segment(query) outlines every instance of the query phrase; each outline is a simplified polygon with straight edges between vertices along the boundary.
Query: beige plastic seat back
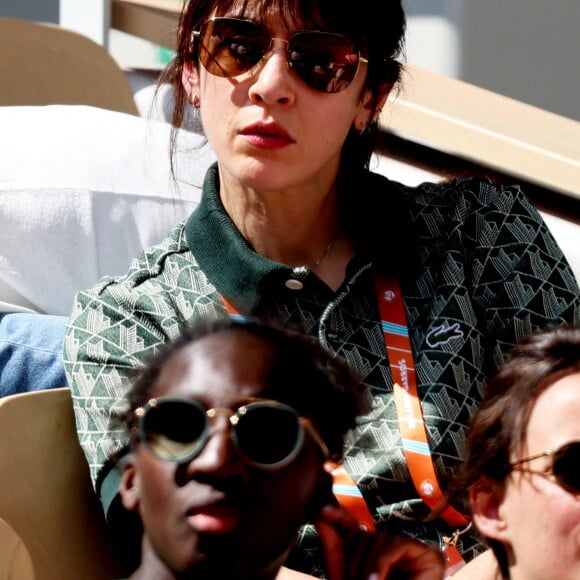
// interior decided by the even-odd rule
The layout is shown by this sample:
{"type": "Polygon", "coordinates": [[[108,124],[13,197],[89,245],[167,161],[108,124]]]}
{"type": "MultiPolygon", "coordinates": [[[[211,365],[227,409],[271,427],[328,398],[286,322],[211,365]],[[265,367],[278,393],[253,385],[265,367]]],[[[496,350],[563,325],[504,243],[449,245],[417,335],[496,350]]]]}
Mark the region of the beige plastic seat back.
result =
{"type": "Polygon", "coordinates": [[[0,519],[0,580],[34,580],[34,571],[32,561],[29,554],[20,537],[14,531],[8,523],[0,519]]]}
{"type": "Polygon", "coordinates": [[[105,49],[87,37],[51,24],[8,18],[0,18],[0,106],[66,104],[84,104],[138,115],[130,83],[121,68],[105,49]]]}
{"type": "Polygon", "coordinates": [[[25,580],[31,562],[34,572],[28,580],[105,580],[119,577],[108,541],[106,527],[100,506],[93,492],[87,465],[77,438],[69,389],[65,388],[10,396],[0,399],[0,545],[0,580],[25,580]]]}

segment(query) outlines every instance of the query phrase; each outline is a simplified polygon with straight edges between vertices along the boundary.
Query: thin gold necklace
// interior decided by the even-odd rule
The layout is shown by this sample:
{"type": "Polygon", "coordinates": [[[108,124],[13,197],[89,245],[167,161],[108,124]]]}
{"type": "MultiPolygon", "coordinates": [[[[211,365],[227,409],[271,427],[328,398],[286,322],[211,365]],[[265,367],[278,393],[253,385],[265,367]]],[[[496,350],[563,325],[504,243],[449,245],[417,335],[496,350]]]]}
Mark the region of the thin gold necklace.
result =
{"type": "Polygon", "coordinates": [[[319,258],[315,261],[314,261],[310,267],[311,269],[320,264],[330,251],[334,244],[336,240],[336,236],[327,244],[319,258]]]}
{"type": "Polygon", "coordinates": [[[299,290],[303,288],[303,284],[302,280],[305,279],[309,272],[319,265],[328,254],[334,245],[339,236],[337,236],[331,240],[324,249],[318,259],[312,262],[310,266],[306,265],[297,266],[292,269],[294,277],[286,281],[286,286],[293,290],[299,290]]]}

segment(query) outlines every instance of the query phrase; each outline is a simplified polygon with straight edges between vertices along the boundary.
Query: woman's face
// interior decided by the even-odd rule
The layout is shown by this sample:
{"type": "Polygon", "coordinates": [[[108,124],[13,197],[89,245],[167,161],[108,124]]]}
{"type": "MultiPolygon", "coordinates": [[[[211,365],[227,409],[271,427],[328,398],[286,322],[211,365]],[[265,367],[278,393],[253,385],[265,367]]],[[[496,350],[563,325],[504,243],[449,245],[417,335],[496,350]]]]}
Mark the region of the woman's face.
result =
{"type": "MultiPolygon", "coordinates": [[[[197,69],[192,65],[184,69],[183,82],[190,99],[197,95],[201,105],[201,116],[207,137],[218,158],[223,186],[233,182],[262,192],[283,191],[295,188],[304,189],[304,184],[327,189],[332,185],[337,174],[341,149],[351,126],[363,129],[372,117],[370,106],[370,93],[363,91],[367,65],[361,62],[354,81],[344,90],[333,94],[319,92],[308,86],[286,65],[286,42],[275,41],[270,57],[249,72],[236,77],[224,78],[210,74],[200,63],[197,69]]],[[[288,31],[279,19],[269,18],[264,22],[273,37],[287,40],[300,26],[288,31]]],[[[253,17],[251,9],[246,11],[244,18],[260,21],[259,17],[253,17]]]]}
{"type": "MultiPolygon", "coordinates": [[[[560,487],[551,476],[531,472],[544,472],[551,467],[551,458],[542,457],[520,465],[522,469],[531,471],[514,471],[507,480],[503,499],[499,502],[497,539],[505,543],[513,554],[515,562],[512,579],[580,579],[580,498],[560,487]]],[[[580,440],[580,372],[562,378],[546,389],[540,396],[534,406],[529,421],[525,448],[511,461],[516,461],[548,450],[555,449],[569,442],[580,440]]]]}
{"type": "MultiPolygon", "coordinates": [[[[221,414],[210,421],[210,438],[198,456],[182,465],[158,459],[140,443],[125,468],[121,490],[125,506],[129,509],[138,510],[145,528],[144,558],[160,560],[173,571],[194,571],[197,577],[249,578],[259,576],[256,571],[273,564],[280,565],[288,549],[292,546],[299,526],[304,522],[321,485],[329,485],[322,468],[322,455],[309,435],[305,433],[305,444],[295,460],[278,471],[265,472],[249,466],[242,461],[232,441],[228,418],[221,414]]],[[[197,400],[207,408],[237,408],[249,398],[263,396],[275,357],[271,345],[249,334],[225,331],[203,338],[182,349],[167,362],[154,386],[152,397],[170,396],[197,400]]]]}

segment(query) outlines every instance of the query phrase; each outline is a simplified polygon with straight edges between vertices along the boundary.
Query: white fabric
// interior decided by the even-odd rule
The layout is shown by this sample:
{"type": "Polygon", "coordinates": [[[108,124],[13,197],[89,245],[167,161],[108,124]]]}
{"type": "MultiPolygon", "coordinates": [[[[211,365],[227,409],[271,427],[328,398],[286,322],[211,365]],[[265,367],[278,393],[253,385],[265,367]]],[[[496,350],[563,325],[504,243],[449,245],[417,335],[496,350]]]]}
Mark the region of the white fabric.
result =
{"type": "Polygon", "coordinates": [[[0,312],[28,311],[69,315],[75,292],[93,286],[101,276],[125,273],[132,259],[145,247],[160,242],[174,225],[188,216],[198,202],[204,174],[213,157],[201,135],[180,131],[175,183],[171,177],[169,161],[169,124],[120,113],[84,106],[47,106],[43,107],[0,107],[0,312]]]}
{"type": "MultiPolygon", "coordinates": [[[[169,161],[169,123],[83,106],[48,106],[43,107],[0,107],[0,312],[35,312],[69,315],[76,292],[93,286],[102,276],[124,274],[141,249],[160,242],[174,225],[187,217],[197,204],[205,170],[215,157],[197,133],[179,132],[175,183],[171,177],[169,161]]],[[[547,222],[580,279],[580,223],[544,213],[547,222]]],[[[425,180],[439,181],[443,176],[381,156],[374,159],[371,169],[413,186],[425,180]]]]}
{"type": "Polygon", "coordinates": [[[570,220],[546,211],[540,211],[546,223],[568,260],[577,280],[580,282],[580,216],[570,216],[570,220]]]}

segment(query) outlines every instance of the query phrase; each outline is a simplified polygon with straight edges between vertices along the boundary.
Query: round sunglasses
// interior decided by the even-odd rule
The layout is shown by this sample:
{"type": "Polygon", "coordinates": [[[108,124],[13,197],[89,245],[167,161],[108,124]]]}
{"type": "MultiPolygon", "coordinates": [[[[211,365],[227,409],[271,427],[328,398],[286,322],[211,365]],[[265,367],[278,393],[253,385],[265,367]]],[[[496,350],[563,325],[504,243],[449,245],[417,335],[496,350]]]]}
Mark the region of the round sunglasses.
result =
{"type": "Polygon", "coordinates": [[[194,38],[198,39],[198,47],[199,59],[204,68],[211,74],[222,77],[232,77],[240,75],[250,70],[267,57],[275,39],[287,44],[287,64],[309,87],[324,93],[335,93],[346,89],[354,79],[361,62],[368,63],[351,39],[344,35],[330,32],[304,30],[296,32],[288,39],[273,38],[266,27],[262,23],[236,18],[216,17],[205,22],[198,31],[194,31],[194,38]]]}
{"type": "Polygon", "coordinates": [[[149,401],[146,405],[135,410],[135,415],[138,419],[137,429],[140,441],[158,458],[165,461],[184,463],[191,461],[201,452],[210,437],[210,420],[220,414],[226,414],[229,418],[232,439],[241,458],[252,467],[267,471],[280,469],[293,461],[303,447],[305,429],[321,449],[324,460],[329,456],[327,447],[308,419],[300,417],[291,407],[275,401],[259,400],[245,404],[236,409],[220,408],[205,409],[198,401],[169,397],[161,397],[149,401]]]}
{"type": "Polygon", "coordinates": [[[574,441],[561,446],[554,450],[548,450],[511,463],[510,466],[513,471],[517,471],[533,473],[541,475],[553,475],[554,479],[562,488],[571,493],[576,495],[580,495],[580,441],[574,441]],[[519,467],[523,464],[541,457],[551,457],[551,466],[548,470],[543,472],[526,469],[519,467]]]}

